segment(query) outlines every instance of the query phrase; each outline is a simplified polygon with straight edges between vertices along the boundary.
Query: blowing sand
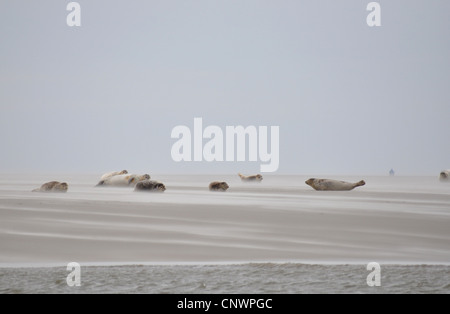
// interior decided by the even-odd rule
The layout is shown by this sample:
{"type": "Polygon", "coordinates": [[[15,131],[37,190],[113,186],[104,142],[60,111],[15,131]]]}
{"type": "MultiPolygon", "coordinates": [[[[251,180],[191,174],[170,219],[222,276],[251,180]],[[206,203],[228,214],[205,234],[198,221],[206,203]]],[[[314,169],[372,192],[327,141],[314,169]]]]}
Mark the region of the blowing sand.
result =
{"type": "Polygon", "coordinates": [[[350,192],[316,192],[303,183],[310,176],[266,176],[263,183],[245,184],[236,176],[151,176],[165,183],[167,191],[161,194],[134,193],[132,188],[94,188],[99,176],[23,176],[1,175],[0,180],[0,265],[66,264],[72,261],[83,263],[229,263],[266,262],[339,263],[365,263],[372,262],[402,264],[450,264],[450,186],[432,177],[337,177],[354,183],[364,178],[368,184],[364,187],[350,192]],[[29,191],[50,180],[63,180],[71,185],[67,194],[37,194],[29,191]],[[215,180],[227,181],[231,189],[225,193],[212,193],[208,191],[208,183],[215,180]]]}

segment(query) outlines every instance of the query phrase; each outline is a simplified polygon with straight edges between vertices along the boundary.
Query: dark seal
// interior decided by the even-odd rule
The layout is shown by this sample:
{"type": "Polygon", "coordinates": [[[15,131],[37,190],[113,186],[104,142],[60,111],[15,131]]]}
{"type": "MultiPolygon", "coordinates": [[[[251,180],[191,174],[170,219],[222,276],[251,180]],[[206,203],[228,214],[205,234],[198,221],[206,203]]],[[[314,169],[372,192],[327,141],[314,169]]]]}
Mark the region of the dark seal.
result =
{"type": "Polygon", "coordinates": [[[138,182],[135,187],[135,191],[138,192],[164,192],[166,189],[165,185],[163,183],[156,181],[145,180],[145,181],[138,182]]]}
{"type": "Polygon", "coordinates": [[[212,191],[219,191],[224,192],[228,190],[229,189],[229,185],[225,182],[212,182],[209,186],[209,190],[212,191]]]}

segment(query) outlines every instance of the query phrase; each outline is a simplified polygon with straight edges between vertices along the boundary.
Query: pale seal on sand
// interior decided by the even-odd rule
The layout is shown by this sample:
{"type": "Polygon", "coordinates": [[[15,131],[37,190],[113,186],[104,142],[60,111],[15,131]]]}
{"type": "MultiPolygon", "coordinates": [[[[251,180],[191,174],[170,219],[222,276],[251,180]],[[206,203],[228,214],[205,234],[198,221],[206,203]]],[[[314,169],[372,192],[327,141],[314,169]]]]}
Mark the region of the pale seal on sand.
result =
{"type": "Polygon", "coordinates": [[[66,193],[68,190],[68,184],[64,182],[63,183],[55,181],[54,181],[43,184],[40,188],[39,188],[32,191],[33,192],[55,193],[66,193]]]}
{"type": "Polygon", "coordinates": [[[150,175],[147,174],[143,175],[130,175],[126,174],[124,175],[117,175],[101,181],[96,185],[99,186],[114,186],[119,187],[134,186],[139,182],[146,180],[150,180],[150,175]]]}
{"type": "Polygon", "coordinates": [[[450,170],[444,170],[446,171],[442,171],[440,174],[440,180],[443,181],[449,181],[450,183],[450,170]]]}
{"type": "Polygon", "coordinates": [[[135,191],[138,192],[164,192],[166,189],[165,185],[163,183],[156,181],[145,180],[136,184],[135,191]]]}
{"type": "Polygon", "coordinates": [[[340,181],[324,179],[317,179],[313,178],[308,180],[305,183],[313,188],[318,191],[348,191],[352,190],[357,187],[366,185],[365,181],[360,181],[357,183],[351,183],[340,181]]]}
{"type": "Polygon", "coordinates": [[[128,171],[127,170],[123,170],[119,172],[118,171],[116,172],[112,172],[104,174],[101,178],[100,181],[104,181],[114,176],[120,175],[124,175],[128,174],[128,171]]]}
{"type": "Polygon", "coordinates": [[[209,186],[209,190],[212,191],[220,191],[224,192],[228,190],[229,189],[229,185],[225,182],[212,182],[209,186]]]}
{"type": "Polygon", "coordinates": [[[240,173],[238,174],[242,181],[247,182],[261,182],[263,179],[262,175],[258,174],[257,175],[245,176],[240,173]]]}

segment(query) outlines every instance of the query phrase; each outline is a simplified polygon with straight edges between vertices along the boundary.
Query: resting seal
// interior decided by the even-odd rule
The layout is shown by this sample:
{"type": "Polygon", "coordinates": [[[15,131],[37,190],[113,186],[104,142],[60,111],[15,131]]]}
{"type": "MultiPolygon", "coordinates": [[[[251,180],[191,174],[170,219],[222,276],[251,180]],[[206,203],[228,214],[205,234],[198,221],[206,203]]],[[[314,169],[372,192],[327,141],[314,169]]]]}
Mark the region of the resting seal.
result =
{"type": "Polygon", "coordinates": [[[440,180],[443,181],[450,181],[450,170],[444,170],[446,171],[442,171],[440,174],[440,180]]]}
{"type": "Polygon", "coordinates": [[[135,191],[138,192],[148,191],[149,192],[164,192],[166,189],[165,185],[163,183],[156,181],[145,180],[136,184],[135,191]]]}
{"type": "Polygon", "coordinates": [[[65,183],[61,183],[56,181],[52,181],[44,184],[39,188],[32,191],[32,192],[36,192],[55,193],[66,193],[68,190],[68,184],[64,182],[65,183]]]}
{"type": "Polygon", "coordinates": [[[245,176],[240,173],[238,174],[242,181],[247,182],[261,182],[263,179],[262,175],[258,174],[258,175],[245,176]]]}
{"type": "Polygon", "coordinates": [[[150,180],[150,175],[147,174],[143,175],[130,175],[126,174],[124,175],[116,175],[109,178],[105,180],[100,181],[97,185],[98,186],[115,186],[119,187],[134,186],[139,182],[146,180],[150,180]]]}
{"type": "Polygon", "coordinates": [[[209,190],[212,191],[220,191],[224,192],[228,190],[229,189],[229,185],[225,182],[212,182],[209,186],[209,190]]]}
{"type": "Polygon", "coordinates": [[[104,174],[101,178],[100,181],[104,181],[114,176],[119,175],[123,175],[128,174],[128,171],[126,170],[122,170],[124,171],[116,172],[112,172],[104,174]]]}
{"type": "Polygon", "coordinates": [[[313,178],[308,180],[305,183],[313,188],[318,191],[348,191],[352,190],[357,187],[366,185],[365,181],[361,181],[357,183],[351,183],[340,181],[324,179],[317,179],[313,178]]]}

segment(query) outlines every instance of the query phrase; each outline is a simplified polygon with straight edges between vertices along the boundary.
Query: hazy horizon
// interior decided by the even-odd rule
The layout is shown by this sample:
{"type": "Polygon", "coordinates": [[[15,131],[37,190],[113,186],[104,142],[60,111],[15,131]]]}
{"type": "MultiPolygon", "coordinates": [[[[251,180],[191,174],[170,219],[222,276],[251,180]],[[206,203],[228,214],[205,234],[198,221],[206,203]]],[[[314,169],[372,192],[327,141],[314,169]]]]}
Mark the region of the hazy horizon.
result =
{"type": "Polygon", "coordinates": [[[430,2],[414,0],[378,1],[382,8],[382,26],[371,28],[366,23],[368,1],[266,1],[205,1],[80,1],[82,27],[69,28],[66,23],[68,1],[47,0],[33,1],[0,1],[0,173],[100,173],[117,170],[164,174],[257,173],[261,163],[200,162],[174,162],[171,157],[172,129],[180,125],[193,126],[194,117],[202,117],[205,126],[280,126],[280,168],[276,174],[356,175],[387,175],[391,167],[400,175],[438,175],[441,170],[450,169],[450,92],[448,85],[450,78],[450,2],[430,2]]]}

